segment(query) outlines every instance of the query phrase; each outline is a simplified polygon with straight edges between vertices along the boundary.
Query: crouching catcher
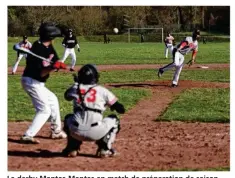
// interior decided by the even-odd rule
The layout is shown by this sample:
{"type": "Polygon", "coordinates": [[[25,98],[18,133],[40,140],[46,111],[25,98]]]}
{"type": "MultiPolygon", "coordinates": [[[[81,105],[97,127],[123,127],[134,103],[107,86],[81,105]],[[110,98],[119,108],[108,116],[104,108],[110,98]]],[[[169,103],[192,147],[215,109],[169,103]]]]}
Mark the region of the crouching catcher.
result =
{"type": "Polygon", "coordinates": [[[106,157],[118,155],[116,151],[112,146],[115,140],[116,136],[120,129],[120,121],[115,114],[110,115],[107,117],[103,118],[103,113],[106,109],[108,105],[112,111],[116,111],[121,114],[125,113],[125,109],[123,105],[117,101],[117,99],[114,94],[104,87],[98,85],[99,74],[95,66],[90,64],[86,64],[78,71],[78,75],[73,77],[75,82],[64,94],[65,99],[69,101],[73,101],[74,113],[66,115],[64,122],[64,131],[68,134],[67,140],[67,144],[66,148],[61,152],[66,156],[73,157],[77,156],[80,150],[80,147],[83,141],[95,141],[98,147],[96,154],[99,157],[106,157]]]}

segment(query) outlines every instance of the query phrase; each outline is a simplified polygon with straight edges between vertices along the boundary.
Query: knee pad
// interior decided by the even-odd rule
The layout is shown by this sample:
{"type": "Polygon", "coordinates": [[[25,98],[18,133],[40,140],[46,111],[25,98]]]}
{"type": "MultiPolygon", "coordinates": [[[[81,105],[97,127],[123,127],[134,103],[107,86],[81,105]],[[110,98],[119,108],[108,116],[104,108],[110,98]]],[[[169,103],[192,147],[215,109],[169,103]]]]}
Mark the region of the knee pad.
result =
{"type": "MultiPolygon", "coordinates": [[[[116,120],[116,123],[118,130],[117,132],[118,134],[121,128],[120,127],[120,119],[116,116],[118,115],[112,114],[110,115],[108,115],[108,117],[116,120]]],[[[112,129],[111,128],[111,130],[112,130],[112,129]]]]}

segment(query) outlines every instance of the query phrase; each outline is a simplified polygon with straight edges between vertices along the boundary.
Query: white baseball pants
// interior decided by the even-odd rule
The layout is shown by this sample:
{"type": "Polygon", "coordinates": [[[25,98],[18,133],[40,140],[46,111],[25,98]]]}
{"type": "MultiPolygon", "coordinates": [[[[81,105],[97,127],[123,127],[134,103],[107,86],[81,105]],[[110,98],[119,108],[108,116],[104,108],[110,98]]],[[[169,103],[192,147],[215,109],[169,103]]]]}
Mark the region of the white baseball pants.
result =
{"type": "Polygon", "coordinates": [[[173,49],[173,45],[171,44],[166,44],[165,49],[165,58],[168,58],[168,48],[171,54],[172,54],[173,49]]]}
{"type": "Polygon", "coordinates": [[[25,57],[26,59],[27,55],[27,54],[18,53],[20,54],[17,56],[16,62],[13,67],[12,69],[12,73],[16,73],[18,66],[22,58],[25,57]]]}
{"type": "Polygon", "coordinates": [[[22,86],[26,92],[31,98],[33,104],[36,111],[36,114],[33,119],[32,123],[28,129],[25,133],[25,135],[29,136],[34,137],[39,131],[49,118],[50,118],[51,124],[51,129],[53,133],[57,133],[61,131],[61,120],[58,100],[55,94],[45,87],[45,83],[41,82],[40,82],[29,77],[22,77],[22,81],[21,79],[22,86]]]}
{"type": "Polygon", "coordinates": [[[162,68],[160,68],[164,71],[168,70],[174,67],[175,69],[175,71],[173,79],[172,84],[178,85],[179,77],[184,64],[184,55],[180,54],[182,53],[176,52],[175,51],[175,55],[173,61],[173,62],[167,65],[162,68]]]}
{"type": "Polygon", "coordinates": [[[71,68],[75,68],[74,67],[76,63],[76,54],[74,48],[65,48],[64,54],[61,61],[62,62],[64,63],[68,56],[70,55],[72,59],[71,64],[71,68]]]}

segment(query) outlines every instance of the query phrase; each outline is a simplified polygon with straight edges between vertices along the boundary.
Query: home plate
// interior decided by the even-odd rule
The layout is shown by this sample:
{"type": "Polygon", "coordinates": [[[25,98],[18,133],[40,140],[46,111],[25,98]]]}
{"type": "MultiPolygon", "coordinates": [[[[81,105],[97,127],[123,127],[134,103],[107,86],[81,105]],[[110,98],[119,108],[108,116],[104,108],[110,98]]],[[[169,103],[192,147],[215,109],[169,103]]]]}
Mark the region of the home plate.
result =
{"type": "Polygon", "coordinates": [[[197,68],[201,68],[206,69],[210,67],[206,66],[200,66],[197,68]]]}

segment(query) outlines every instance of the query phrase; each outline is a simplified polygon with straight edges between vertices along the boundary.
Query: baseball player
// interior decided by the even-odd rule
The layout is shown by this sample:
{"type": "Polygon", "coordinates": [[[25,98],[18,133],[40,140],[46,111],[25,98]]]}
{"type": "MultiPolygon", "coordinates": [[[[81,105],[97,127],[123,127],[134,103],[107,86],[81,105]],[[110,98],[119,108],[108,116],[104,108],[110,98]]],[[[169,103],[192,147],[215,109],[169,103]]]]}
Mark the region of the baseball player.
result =
{"type": "Polygon", "coordinates": [[[51,138],[54,139],[66,138],[68,136],[61,130],[61,120],[58,100],[55,94],[45,87],[45,83],[49,77],[49,73],[57,69],[66,69],[65,64],[58,61],[58,57],[56,52],[52,44],[52,40],[56,37],[61,35],[60,29],[56,27],[53,23],[42,23],[39,29],[39,40],[34,42],[31,51],[36,54],[40,56],[44,57],[51,61],[51,63],[47,61],[43,61],[29,54],[26,59],[26,66],[23,73],[21,81],[23,88],[27,94],[31,97],[36,113],[33,119],[32,123],[21,139],[23,143],[38,143],[40,142],[36,139],[34,137],[49,118],[51,122],[51,138]]]}
{"type": "Polygon", "coordinates": [[[168,56],[168,48],[170,51],[171,54],[173,50],[173,43],[174,37],[169,33],[168,33],[165,39],[165,57],[167,60],[168,56]]]}
{"type": "MultiPolygon", "coordinates": [[[[19,64],[22,58],[25,57],[26,59],[27,55],[28,54],[17,52],[17,56],[16,61],[12,69],[12,74],[13,76],[16,72],[19,64]]],[[[24,39],[17,44],[15,45],[19,45],[19,46],[24,48],[31,49],[32,45],[28,40],[28,37],[24,35],[23,38],[24,39]]]]}
{"type": "Polygon", "coordinates": [[[66,59],[70,54],[72,58],[72,59],[70,71],[74,71],[74,69],[76,62],[76,56],[75,51],[74,49],[76,45],[77,47],[78,52],[80,52],[80,47],[78,43],[75,35],[73,35],[73,33],[72,29],[69,29],[68,32],[63,40],[62,44],[65,48],[64,54],[61,61],[62,62],[64,63],[66,59]]]}
{"type": "Polygon", "coordinates": [[[183,68],[184,56],[188,53],[192,51],[192,56],[190,61],[188,62],[189,66],[193,64],[194,64],[196,56],[198,49],[198,41],[197,41],[200,36],[200,30],[194,30],[192,37],[187,37],[179,44],[173,49],[173,62],[163,67],[158,70],[158,77],[162,77],[161,76],[165,71],[170,69],[174,67],[176,69],[174,75],[172,83],[172,87],[177,87],[178,85],[179,78],[182,68],[183,68]]]}
{"type": "Polygon", "coordinates": [[[120,103],[114,94],[107,89],[97,84],[98,82],[99,75],[96,67],[90,64],[86,64],[78,71],[78,75],[75,79],[75,83],[65,92],[65,99],[69,101],[73,100],[74,113],[66,115],[64,122],[64,129],[68,136],[67,139],[67,144],[66,148],[62,152],[65,156],[74,157],[78,154],[81,145],[83,141],[96,141],[98,148],[96,153],[98,157],[105,157],[114,156],[118,153],[112,148],[112,144],[114,143],[116,135],[120,129],[120,121],[117,116],[113,114],[103,118],[103,113],[108,105],[112,109],[110,110],[115,110],[119,113],[123,114],[125,110],[124,106],[120,103]]]}

